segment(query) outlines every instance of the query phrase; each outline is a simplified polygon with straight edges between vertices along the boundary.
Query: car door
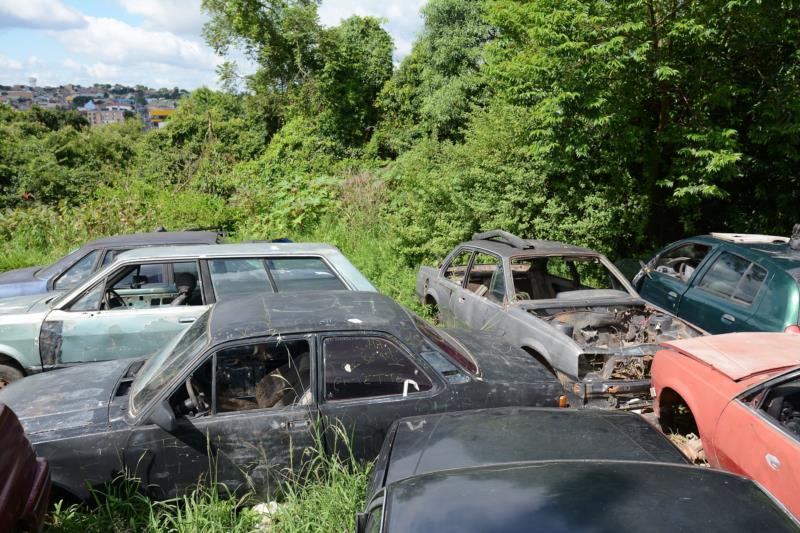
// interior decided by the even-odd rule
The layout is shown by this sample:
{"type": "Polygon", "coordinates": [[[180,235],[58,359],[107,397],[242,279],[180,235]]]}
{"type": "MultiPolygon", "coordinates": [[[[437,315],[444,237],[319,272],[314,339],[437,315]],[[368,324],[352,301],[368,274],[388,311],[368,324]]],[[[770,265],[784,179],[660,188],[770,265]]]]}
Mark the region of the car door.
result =
{"type": "Polygon", "coordinates": [[[169,395],[169,404],[177,417],[176,429],[169,432],[154,424],[146,423],[136,426],[131,432],[124,454],[127,468],[139,475],[145,485],[151,485],[157,497],[175,497],[193,487],[200,479],[222,483],[231,491],[256,490],[260,495],[269,496],[289,467],[300,467],[304,459],[303,451],[314,446],[314,427],[317,417],[313,394],[313,342],[309,336],[288,336],[280,340],[268,339],[230,345],[209,356],[186,380],[180,379],[169,395]],[[199,408],[190,398],[188,387],[193,389],[199,408]]]}
{"type": "Polygon", "coordinates": [[[729,403],[720,417],[714,436],[717,459],[721,467],[754,479],[788,507],[796,516],[800,511],[800,435],[800,419],[796,419],[800,409],[800,378],[796,373],[789,379],[779,381],[753,395],[746,395],[729,403]]]}
{"type": "Polygon", "coordinates": [[[659,307],[674,313],[678,311],[680,301],[683,295],[687,291],[695,273],[701,268],[702,263],[712,249],[710,245],[692,242],[685,242],[669,248],[651,260],[643,271],[637,276],[636,283],[639,294],[645,299],[659,307]]]}
{"type": "Polygon", "coordinates": [[[475,330],[490,329],[502,335],[504,312],[503,306],[506,301],[506,282],[502,259],[494,254],[476,251],[470,264],[466,277],[466,290],[461,290],[453,307],[453,312],[458,323],[475,330]]]}
{"type": "Polygon", "coordinates": [[[709,266],[701,271],[683,296],[678,309],[678,316],[714,334],[754,330],[749,321],[757,306],[759,297],[769,272],[761,266],[737,254],[723,249],[720,253],[711,258],[709,266]]]}
{"type": "Polygon", "coordinates": [[[325,439],[329,450],[348,454],[346,443],[349,437],[350,449],[357,459],[372,460],[378,455],[388,428],[398,418],[443,410],[448,403],[440,397],[446,394],[445,385],[432,370],[395,339],[381,334],[366,333],[359,335],[348,334],[327,335],[320,340],[322,363],[320,367],[320,410],[325,430],[325,439]]]}
{"type": "Polygon", "coordinates": [[[464,286],[467,272],[473,256],[473,250],[464,248],[458,250],[444,266],[439,277],[443,293],[441,297],[440,306],[441,319],[446,326],[468,326],[458,318],[461,313],[457,309],[464,300],[465,292],[464,286]]]}
{"type": "Polygon", "coordinates": [[[126,264],[113,271],[64,306],[50,312],[43,323],[40,333],[40,353],[43,365],[47,367],[86,362],[149,356],[164,347],[209,308],[204,302],[203,290],[196,261],[177,261],[165,263],[126,264]],[[173,277],[179,272],[194,278],[195,286],[191,288],[191,295],[180,305],[174,305],[178,292],[173,277]]]}

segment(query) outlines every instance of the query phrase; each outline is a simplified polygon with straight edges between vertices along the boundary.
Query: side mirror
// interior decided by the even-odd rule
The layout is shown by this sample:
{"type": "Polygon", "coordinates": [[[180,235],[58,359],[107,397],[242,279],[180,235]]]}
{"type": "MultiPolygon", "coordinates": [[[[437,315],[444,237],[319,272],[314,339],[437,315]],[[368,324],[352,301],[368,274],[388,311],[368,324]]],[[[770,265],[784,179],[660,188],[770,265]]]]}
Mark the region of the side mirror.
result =
{"type": "Polygon", "coordinates": [[[645,262],[640,260],[639,263],[641,268],[641,272],[650,279],[652,279],[652,277],[650,273],[651,271],[650,269],[645,262]]]}
{"type": "Polygon", "coordinates": [[[172,433],[175,429],[177,424],[177,420],[172,408],[167,400],[162,400],[155,408],[150,417],[149,421],[162,429],[168,433],[172,433]]]}

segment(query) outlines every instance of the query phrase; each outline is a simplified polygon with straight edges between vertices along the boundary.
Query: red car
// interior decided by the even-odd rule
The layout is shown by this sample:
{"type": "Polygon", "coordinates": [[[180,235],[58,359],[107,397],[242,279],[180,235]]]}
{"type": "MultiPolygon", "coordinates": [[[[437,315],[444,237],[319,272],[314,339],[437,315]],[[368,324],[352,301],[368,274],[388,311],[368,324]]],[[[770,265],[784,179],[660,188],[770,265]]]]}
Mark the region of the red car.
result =
{"type": "Polygon", "coordinates": [[[800,336],[780,333],[736,333],[724,335],[699,337],[662,344],[666,348],[656,353],[651,372],[656,414],[665,433],[696,434],[701,438],[704,454],[710,465],[752,478],[768,490],[796,516],[800,517],[800,336]]]}
{"type": "Polygon", "coordinates": [[[51,478],[47,461],[36,457],[20,423],[13,411],[5,405],[0,404],[0,531],[41,531],[49,500],[51,485],[51,478]]]}

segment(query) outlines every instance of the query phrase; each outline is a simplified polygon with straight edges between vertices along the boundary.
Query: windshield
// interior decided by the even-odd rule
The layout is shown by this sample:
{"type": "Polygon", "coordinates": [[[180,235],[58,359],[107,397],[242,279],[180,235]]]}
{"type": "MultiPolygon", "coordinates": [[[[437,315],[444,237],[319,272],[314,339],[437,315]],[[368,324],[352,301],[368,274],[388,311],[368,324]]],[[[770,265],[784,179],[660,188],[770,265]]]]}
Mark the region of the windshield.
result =
{"type": "Polygon", "coordinates": [[[148,360],[138,374],[132,386],[131,403],[131,412],[134,416],[151,401],[165,385],[169,383],[208,343],[209,339],[208,327],[210,311],[207,311],[175,342],[148,360]]]}
{"type": "Polygon", "coordinates": [[[511,261],[511,270],[514,287],[514,300],[530,300],[568,298],[570,292],[579,291],[610,290],[619,291],[632,295],[626,283],[621,277],[611,270],[596,256],[564,255],[553,255],[555,256],[516,258],[511,261]]]}
{"type": "Polygon", "coordinates": [[[432,326],[413,313],[409,313],[414,321],[418,331],[451,360],[469,372],[474,375],[478,375],[478,368],[477,364],[468,352],[457,344],[447,335],[443,332],[432,326]]]}
{"type": "Polygon", "coordinates": [[[75,261],[82,249],[80,248],[74,250],[54,263],[41,269],[36,273],[39,277],[47,279],[59,273],[75,261]]]}

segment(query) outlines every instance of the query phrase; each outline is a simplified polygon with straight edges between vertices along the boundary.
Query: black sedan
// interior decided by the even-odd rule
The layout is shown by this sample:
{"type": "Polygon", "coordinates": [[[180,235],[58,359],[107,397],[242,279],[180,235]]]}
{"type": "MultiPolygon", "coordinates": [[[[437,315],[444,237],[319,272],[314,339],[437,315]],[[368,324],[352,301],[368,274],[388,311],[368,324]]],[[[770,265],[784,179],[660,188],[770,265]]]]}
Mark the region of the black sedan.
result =
{"type": "Polygon", "coordinates": [[[125,469],[139,476],[155,497],[172,497],[188,489],[215,464],[217,480],[234,491],[250,480],[257,489],[268,489],[281,469],[301,463],[302,450],[314,445],[315,426],[319,423],[328,451],[334,451],[337,423],[353,438],[352,447],[356,459],[375,458],[390,425],[398,418],[418,414],[508,405],[556,406],[563,388],[543,366],[533,363],[524,351],[509,346],[490,334],[437,330],[383,295],[373,293],[333,292],[275,294],[221,302],[199,318],[176,342],[145,362],[126,360],[92,364],[29,377],[0,391],[0,400],[16,410],[39,455],[50,461],[55,489],[85,500],[88,486],[103,486],[125,469]]]}
{"type": "Polygon", "coordinates": [[[520,532],[619,532],[732,531],[798,531],[798,524],[780,505],[750,480],[727,473],[688,465],[674,447],[654,429],[633,413],[519,408],[419,416],[398,421],[391,429],[374,471],[366,512],[358,515],[357,533],[405,533],[413,531],[457,531],[461,533],[520,532]]]}

